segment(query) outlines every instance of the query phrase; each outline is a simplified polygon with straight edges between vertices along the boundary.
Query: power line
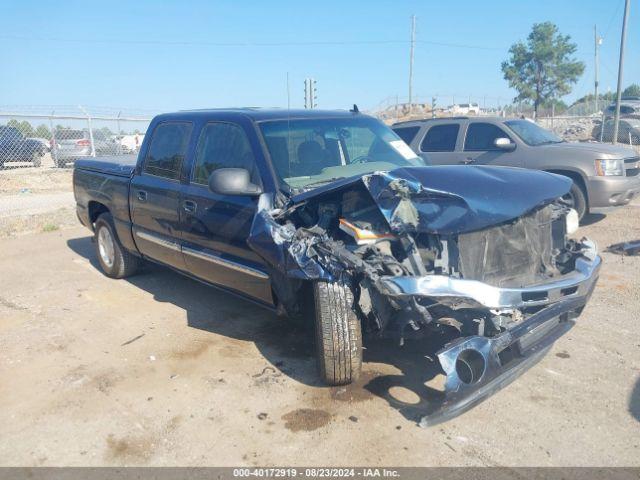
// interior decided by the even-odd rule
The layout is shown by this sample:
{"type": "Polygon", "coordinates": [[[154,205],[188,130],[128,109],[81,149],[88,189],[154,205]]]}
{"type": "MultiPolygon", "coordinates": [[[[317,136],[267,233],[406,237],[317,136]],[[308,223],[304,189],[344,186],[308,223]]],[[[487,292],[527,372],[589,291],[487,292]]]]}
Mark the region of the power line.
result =
{"type": "MultiPolygon", "coordinates": [[[[97,44],[140,45],[179,46],[231,47],[274,47],[297,46],[328,46],[359,45],[394,44],[409,44],[411,40],[322,40],[312,41],[254,42],[250,41],[240,42],[182,41],[150,40],[97,39],[48,37],[5,35],[0,35],[0,39],[9,40],[34,41],[68,43],[97,44]]],[[[421,40],[415,40],[416,43],[455,48],[459,48],[487,50],[504,50],[504,48],[498,47],[483,46],[421,40]]]]}
{"type": "Polygon", "coordinates": [[[619,0],[618,4],[610,19],[608,23],[604,33],[603,38],[607,38],[608,33],[613,23],[613,20],[618,17],[618,11],[619,13],[621,7],[624,3],[624,0],[619,0]]]}

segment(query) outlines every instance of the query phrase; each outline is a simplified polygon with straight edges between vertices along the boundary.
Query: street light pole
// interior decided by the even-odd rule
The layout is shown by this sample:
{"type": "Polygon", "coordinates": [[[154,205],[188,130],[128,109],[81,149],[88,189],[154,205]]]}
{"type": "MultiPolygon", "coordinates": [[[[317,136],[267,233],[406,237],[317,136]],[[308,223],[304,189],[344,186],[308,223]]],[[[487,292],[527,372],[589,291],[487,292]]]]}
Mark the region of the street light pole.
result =
{"type": "Polygon", "coordinates": [[[619,64],[617,85],[616,104],[614,122],[614,130],[612,143],[616,145],[618,136],[620,113],[620,106],[622,90],[624,59],[624,54],[626,39],[626,31],[630,7],[630,0],[625,0],[625,6],[622,29],[621,38],[619,64]]]}

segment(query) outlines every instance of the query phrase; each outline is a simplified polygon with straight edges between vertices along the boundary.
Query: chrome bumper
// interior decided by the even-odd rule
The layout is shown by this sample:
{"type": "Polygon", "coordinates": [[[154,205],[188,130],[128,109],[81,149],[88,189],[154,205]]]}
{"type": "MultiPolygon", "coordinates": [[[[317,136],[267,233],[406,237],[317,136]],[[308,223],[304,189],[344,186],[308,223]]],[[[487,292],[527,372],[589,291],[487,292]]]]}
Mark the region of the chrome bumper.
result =
{"type": "Polygon", "coordinates": [[[575,270],[557,280],[524,288],[503,288],[495,287],[479,281],[454,278],[444,275],[381,277],[377,284],[380,293],[394,297],[419,296],[437,298],[439,302],[460,306],[464,305],[484,307],[494,309],[508,309],[548,305],[562,300],[583,297],[591,291],[598,277],[601,262],[595,243],[589,240],[581,240],[584,247],[581,257],[576,260],[575,270]]]}
{"type": "Polygon", "coordinates": [[[446,376],[444,399],[421,419],[420,426],[429,427],[460,415],[510,383],[543,358],[555,341],[576,324],[574,320],[579,314],[589,298],[595,286],[592,282],[591,287],[583,296],[562,300],[544,308],[511,329],[491,338],[479,336],[461,337],[446,346],[437,353],[440,364],[446,376]],[[465,362],[465,354],[468,358],[469,352],[473,352],[477,360],[473,362],[465,362]],[[469,368],[472,375],[461,376],[469,368]],[[508,352],[509,356],[503,356],[503,352],[508,352]],[[460,358],[466,363],[460,364],[460,358]]]}

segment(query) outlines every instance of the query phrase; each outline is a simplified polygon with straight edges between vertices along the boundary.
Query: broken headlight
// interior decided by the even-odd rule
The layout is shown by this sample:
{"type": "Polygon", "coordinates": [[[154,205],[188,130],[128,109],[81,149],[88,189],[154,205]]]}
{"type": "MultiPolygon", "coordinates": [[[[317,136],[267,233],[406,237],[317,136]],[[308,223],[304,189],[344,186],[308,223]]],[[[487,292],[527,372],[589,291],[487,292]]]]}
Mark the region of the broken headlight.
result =
{"type": "Polygon", "coordinates": [[[394,238],[394,235],[387,233],[381,233],[365,227],[356,225],[340,217],[339,222],[340,229],[355,239],[357,245],[363,245],[373,243],[379,240],[386,239],[390,239],[394,238]]]}
{"type": "Polygon", "coordinates": [[[570,209],[565,218],[566,222],[566,233],[571,234],[577,231],[579,226],[579,217],[577,211],[574,209],[570,209]]]}

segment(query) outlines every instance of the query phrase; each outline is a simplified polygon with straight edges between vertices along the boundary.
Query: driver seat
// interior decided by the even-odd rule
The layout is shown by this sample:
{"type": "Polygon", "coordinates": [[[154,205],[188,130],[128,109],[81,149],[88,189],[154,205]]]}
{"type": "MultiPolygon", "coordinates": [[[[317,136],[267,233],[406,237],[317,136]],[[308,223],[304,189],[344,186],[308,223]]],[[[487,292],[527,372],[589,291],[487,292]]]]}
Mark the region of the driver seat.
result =
{"type": "Polygon", "coordinates": [[[297,176],[310,176],[319,174],[326,165],[325,163],[327,151],[316,141],[312,140],[307,140],[299,145],[297,150],[298,162],[298,172],[296,172],[297,176]]]}

